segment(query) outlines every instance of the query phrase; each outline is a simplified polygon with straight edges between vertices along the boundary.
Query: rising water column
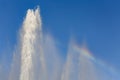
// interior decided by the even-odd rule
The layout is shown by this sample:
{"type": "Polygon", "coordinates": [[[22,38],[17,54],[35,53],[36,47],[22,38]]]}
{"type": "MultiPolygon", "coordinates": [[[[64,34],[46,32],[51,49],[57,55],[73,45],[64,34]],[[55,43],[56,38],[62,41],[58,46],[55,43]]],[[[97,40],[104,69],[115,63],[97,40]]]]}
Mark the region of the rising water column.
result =
{"type": "Polygon", "coordinates": [[[37,42],[40,37],[41,33],[40,35],[41,29],[41,21],[39,12],[39,8],[38,7],[35,11],[30,9],[27,11],[26,17],[23,23],[23,24],[21,32],[21,67],[20,76],[20,80],[34,80],[34,70],[33,66],[34,68],[33,61],[33,55],[36,54],[36,49],[38,42],[37,42]]]}

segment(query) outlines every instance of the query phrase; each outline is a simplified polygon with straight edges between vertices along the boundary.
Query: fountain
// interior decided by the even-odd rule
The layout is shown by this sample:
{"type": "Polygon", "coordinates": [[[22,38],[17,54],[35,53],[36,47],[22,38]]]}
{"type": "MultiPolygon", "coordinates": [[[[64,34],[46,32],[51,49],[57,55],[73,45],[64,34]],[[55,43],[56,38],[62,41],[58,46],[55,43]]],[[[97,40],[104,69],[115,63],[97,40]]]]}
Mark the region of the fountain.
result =
{"type": "Polygon", "coordinates": [[[54,42],[54,39],[49,35],[44,35],[42,32],[42,23],[40,13],[40,11],[38,7],[36,10],[29,9],[27,12],[25,19],[24,19],[22,27],[20,31],[20,39],[14,55],[13,60],[12,66],[9,78],[11,80],[113,80],[110,75],[109,78],[107,78],[105,77],[109,75],[103,71],[102,72],[100,67],[97,67],[100,65],[98,61],[93,57],[87,49],[88,48],[78,47],[72,40],[70,43],[66,60],[64,63],[59,55],[59,51],[56,46],[54,42]],[[102,75],[103,73],[104,75],[104,76],[102,75]]]}

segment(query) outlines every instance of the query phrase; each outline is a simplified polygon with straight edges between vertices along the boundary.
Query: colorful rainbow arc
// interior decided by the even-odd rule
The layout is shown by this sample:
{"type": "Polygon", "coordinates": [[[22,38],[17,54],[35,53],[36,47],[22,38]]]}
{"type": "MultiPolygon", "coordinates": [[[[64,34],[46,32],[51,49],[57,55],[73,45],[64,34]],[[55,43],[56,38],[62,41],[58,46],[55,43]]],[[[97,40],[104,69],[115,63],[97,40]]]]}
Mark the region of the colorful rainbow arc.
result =
{"type": "Polygon", "coordinates": [[[76,51],[87,58],[91,60],[96,64],[102,67],[103,68],[104,68],[113,74],[118,74],[115,69],[111,66],[109,64],[109,66],[102,61],[98,59],[94,58],[94,57],[91,53],[87,48],[78,46],[79,45],[74,45],[74,50],[76,51]]]}
{"type": "Polygon", "coordinates": [[[88,49],[83,47],[79,47],[78,45],[74,45],[75,52],[76,50],[78,52],[87,58],[93,60],[95,60],[93,56],[88,49]]]}

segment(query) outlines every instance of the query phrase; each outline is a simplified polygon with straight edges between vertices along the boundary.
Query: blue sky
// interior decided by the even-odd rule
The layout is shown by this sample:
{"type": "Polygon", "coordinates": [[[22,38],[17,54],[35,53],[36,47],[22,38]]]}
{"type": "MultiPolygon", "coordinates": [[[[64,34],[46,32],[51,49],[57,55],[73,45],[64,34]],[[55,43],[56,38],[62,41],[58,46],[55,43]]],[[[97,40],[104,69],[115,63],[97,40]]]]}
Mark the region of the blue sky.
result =
{"type": "Polygon", "coordinates": [[[38,5],[40,6],[42,19],[43,23],[43,30],[46,34],[46,32],[50,32],[54,37],[57,40],[66,48],[69,41],[71,35],[74,36],[79,44],[83,42],[83,40],[85,40],[90,51],[98,58],[102,59],[102,60],[118,69],[119,69],[120,65],[119,63],[120,59],[120,26],[120,1],[118,0],[58,0],[23,0],[25,1],[19,0],[11,0],[13,1],[5,0],[0,0],[0,58],[2,61],[2,56],[8,55],[7,56],[9,59],[12,55],[12,53],[11,53],[14,47],[17,42],[17,38],[18,30],[20,29],[21,25],[26,13],[27,8],[34,8],[38,5]]]}

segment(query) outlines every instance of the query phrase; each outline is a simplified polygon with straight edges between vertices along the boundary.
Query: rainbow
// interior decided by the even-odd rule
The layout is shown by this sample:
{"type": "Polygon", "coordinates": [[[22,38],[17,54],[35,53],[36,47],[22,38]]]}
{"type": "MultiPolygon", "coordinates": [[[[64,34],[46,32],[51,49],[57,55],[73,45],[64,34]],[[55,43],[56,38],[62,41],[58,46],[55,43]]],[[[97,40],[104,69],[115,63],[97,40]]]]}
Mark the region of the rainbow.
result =
{"type": "Polygon", "coordinates": [[[93,56],[88,49],[83,47],[79,47],[78,45],[74,45],[74,50],[78,52],[87,58],[93,60],[95,60],[93,56]]]}
{"type": "Polygon", "coordinates": [[[73,47],[75,51],[76,51],[81,54],[81,55],[86,57],[87,58],[91,60],[96,64],[100,66],[102,67],[100,68],[103,68],[107,70],[109,72],[115,75],[116,74],[120,74],[118,73],[117,72],[112,66],[108,65],[102,61],[98,59],[94,58],[94,57],[89,50],[85,47],[81,47],[77,45],[73,45],[75,46],[73,47]]]}

